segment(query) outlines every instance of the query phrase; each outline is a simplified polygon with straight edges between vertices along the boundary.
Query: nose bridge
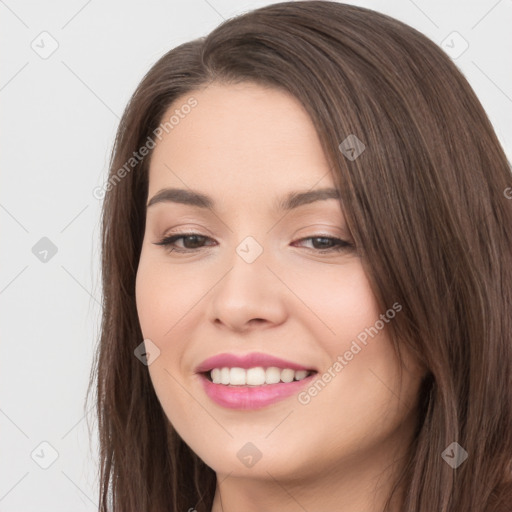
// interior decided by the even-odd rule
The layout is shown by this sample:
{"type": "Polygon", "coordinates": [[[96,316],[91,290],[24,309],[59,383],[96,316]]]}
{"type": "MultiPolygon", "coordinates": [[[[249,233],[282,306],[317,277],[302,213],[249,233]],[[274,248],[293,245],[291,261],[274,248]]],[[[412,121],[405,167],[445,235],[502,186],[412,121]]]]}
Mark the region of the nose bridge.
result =
{"type": "Polygon", "coordinates": [[[268,262],[268,252],[260,242],[253,236],[250,235],[243,238],[235,248],[230,260],[230,265],[231,269],[226,277],[226,281],[222,287],[224,291],[234,294],[233,298],[241,304],[244,303],[248,305],[252,302],[257,303],[261,303],[261,299],[267,296],[265,289],[268,285],[268,276],[265,274],[270,274],[266,266],[268,262]]]}
{"type": "Polygon", "coordinates": [[[256,238],[251,235],[247,236],[240,242],[236,248],[236,252],[240,259],[242,259],[245,263],[249,265],[253,264],[256,260],[265,258],[260,258],[264,252],[263,242],[259,242],[256,238]]]}
{"type": "Polygon", "coordinates": [[[246,324],[255,319],[268,321],[272,323],[280,323],[284,315],[284,306],[280,300],[280,294],[276,293],[279,287],[276,278],[267,267],[271,259],[268,252],[254,236],[249,235],[243,238],[241,242],[237,245],[229,263],[230,269],[224,277],[218,284],[213,292],[211,303],[211,313],[213,321],[220,321],[234,329],[243,329],[246,324]]]}

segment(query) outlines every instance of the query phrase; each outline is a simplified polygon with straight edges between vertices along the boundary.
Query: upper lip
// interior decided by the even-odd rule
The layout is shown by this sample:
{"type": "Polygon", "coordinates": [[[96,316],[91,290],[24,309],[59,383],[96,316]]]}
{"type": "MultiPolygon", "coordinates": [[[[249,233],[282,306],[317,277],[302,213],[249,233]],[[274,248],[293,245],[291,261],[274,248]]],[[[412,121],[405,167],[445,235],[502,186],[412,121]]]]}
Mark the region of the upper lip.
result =
{"type": "Polygon", "coordinates": [[[256,367],[277,367],[283,369],[303,370],[316,371],[312,368],[308,367],[267,354],[257,352],[242,355],[238,354],[222,353],[209,358],[200,363],[196,370],[197,374],[207,372],[215,368],[232,367],[244,368],[245,369],[256,367]]]}

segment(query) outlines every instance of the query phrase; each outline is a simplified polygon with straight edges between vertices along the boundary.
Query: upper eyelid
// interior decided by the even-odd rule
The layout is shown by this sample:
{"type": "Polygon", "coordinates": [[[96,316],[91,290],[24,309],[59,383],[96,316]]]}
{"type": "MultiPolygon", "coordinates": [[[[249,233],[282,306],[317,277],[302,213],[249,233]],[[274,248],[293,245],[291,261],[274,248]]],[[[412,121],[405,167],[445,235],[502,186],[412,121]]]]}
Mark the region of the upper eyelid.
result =
{"type": "MultiPolygon", "coordinates": [[[[301,230],[315,230],[319,231],[326,230],[334,230],[338,231],[338,234],[325,234],[325,236],[330,236],[334,237],[339,236],[347,238],[351,238],[347,229],[342,223],[340,226],[339,221],[333,220],[338,225],[329,224],[318,222],[302,226],[294,232],[301,230]]],[[[193,234],[202,236],[215,237],[215,236],[209,229],[204,227],[203,225],[195,224],[199,228],[183,226],[173,228],[180,231],[170,232],[164,231],[163,238],[177,234],[193,234]],[[198,228],[198,232],[194,230],[198,228]],[[204,231],[208,232],[205,235],[204,231]]],[[[156,229],[154,235],[159,236],[156,229]]],[[[195,226],[192,222],[191,226],[195,226]]],[[[315,232],[314,235],[319,236],[315,232]]]]}

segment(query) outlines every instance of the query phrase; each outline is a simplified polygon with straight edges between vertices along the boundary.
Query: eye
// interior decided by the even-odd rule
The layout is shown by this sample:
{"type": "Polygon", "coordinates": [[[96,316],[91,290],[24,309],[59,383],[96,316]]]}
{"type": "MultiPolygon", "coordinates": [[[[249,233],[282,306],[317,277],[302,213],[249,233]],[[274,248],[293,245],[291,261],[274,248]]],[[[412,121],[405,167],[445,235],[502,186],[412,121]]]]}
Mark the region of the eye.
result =
{"type": "Polygon", "coordinates": [[[313,250],[316,252],[322,253],[335,252],[339,252],[354,249],[354,245],[351,243],[344,240],[338,238],[321,235],[315,235],[317,236],[308,237],[301,239],[294,243],[312,240],[313,250]]]}
{"type": "MultiPolygon", "coordinates": [[[[155,243],[155,245],[163,246],[171,252],[186,253],[194,252],[204,247],[205,241],[214,241],[210,237],[195,233],[179,233],[162,239],[161,241],[155,243]],[[182,239],[183,247],[176,246],[176,242],[182,239]]],[[[294,245],[301,242],[308,241],[312,241],[313,247],[309,249],[320,254],[326,253],[346,251],[354,249],[354,244],[338,238],[321,235],[309,237],[301,239],[293,243],[294,245]]]]}
{"type": "Polygon", "coordinates": [[[163,246],[170,250],[169,252],[175,251],[176,252],[189,252],[194,251],[201,247],[201,244],[206,240],[212,240],[211,238],[206,236],[195,233],[182,233],[163,238],[160,242],[156,242],[155,245],[163,246]],[[185,247],[177,247],[174,243],[182,238],[185,247]]]}

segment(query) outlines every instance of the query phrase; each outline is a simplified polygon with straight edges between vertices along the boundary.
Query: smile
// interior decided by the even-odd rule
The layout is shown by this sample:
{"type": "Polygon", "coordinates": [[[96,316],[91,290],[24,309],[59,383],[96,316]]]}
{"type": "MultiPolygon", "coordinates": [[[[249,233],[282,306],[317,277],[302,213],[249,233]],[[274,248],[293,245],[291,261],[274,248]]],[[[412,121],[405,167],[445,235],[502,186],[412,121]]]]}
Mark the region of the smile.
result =
{"type": "Polygon", "coordinates": [[[265,369],[261,367],[256,367],[245,371],[239,368],[229,368],[215,369],[210,372],[200,374],[201,383],[207,396],[217,404],[223,407],[231,409],[252,410],[265,407],[285,399],[300,392],[300,390],[309,384],[316,374],[316,371],[297,371],[272,367],[265,369]],[[252,384],[249,382],[260,382],[265,375],[265,383],[252,384]],[[272,383],[266,381],[268,374],[272,383]],[[215,377],[216,383],[211,376],[212,372],[215,377]],[[274,383],[278,375],[280,380],[274,383]],[[243,379],[250,381],[244,383],[243,379]]]}

